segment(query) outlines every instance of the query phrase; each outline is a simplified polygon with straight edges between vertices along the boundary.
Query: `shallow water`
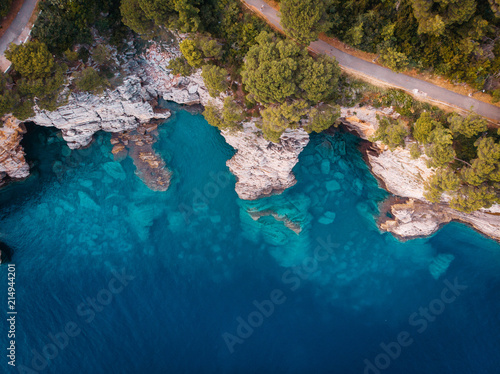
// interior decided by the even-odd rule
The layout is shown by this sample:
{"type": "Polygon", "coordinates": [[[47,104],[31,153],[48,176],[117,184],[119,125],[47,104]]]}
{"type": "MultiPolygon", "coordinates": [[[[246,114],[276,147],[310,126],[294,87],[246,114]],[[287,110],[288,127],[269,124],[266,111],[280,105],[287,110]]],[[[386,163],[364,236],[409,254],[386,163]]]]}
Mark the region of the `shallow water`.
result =
{"type": "MultiPolygon", "coordinates": [[[[387,196],[370,174],[357,149],[357,138],[348,134],[314,135],[295,169],[298,184],[281,195],[252,202],[240,201],[234,191],[235,180],[224,164],[235,152],[201,116],[179,111],[160,128],[160,141],[155,145],[175,174],[168,192],[152,192],[136,177],[132,161],[113,162],[109,134],[98,134],[91,148],[71,152],[53,129],[31,127],[23,142],[34,171],[29,179],[0,190],[0,239],[15,248],[17,316],[16,369],[9,367],[3,354],[0,372],[87,373],[441,373],[500,373],[500,246],[463,225],[452,223],[431,238],[400,243],[388,234],[381,234],[374,223],[378,203],[387,196]],[[274,211],[303,228],[299,236],[269,214],[274,211]],[[455,293],[444,290],[455,282],[464,286],[455,293]],[[248,210],[264,216],[254,221],[248,210]],[[418,315],[431,306],[427,319],[418,315]],[[406,346],[391,344],[399,338],[406,346]],[[76,336],[66,338],[65,328],[76,336]]],[[[0,267],[0,297],[7,299],[7,267],[0,267]]],[[[1,347],[7,351],[7,324],[0,326],[1,347]]],[[[1,303],[7,319],[6,301],[1,303]]]]}

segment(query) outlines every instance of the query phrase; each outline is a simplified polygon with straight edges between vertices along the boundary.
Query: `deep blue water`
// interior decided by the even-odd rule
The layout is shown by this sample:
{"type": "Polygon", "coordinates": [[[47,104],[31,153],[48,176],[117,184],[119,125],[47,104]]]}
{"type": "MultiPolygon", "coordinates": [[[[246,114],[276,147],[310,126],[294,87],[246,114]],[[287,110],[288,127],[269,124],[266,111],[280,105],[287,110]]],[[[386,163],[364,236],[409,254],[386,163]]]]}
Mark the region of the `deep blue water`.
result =
{"type": "Polygon", "coordinates": [[[151,192],[135,174],[131,159],[113,163],[109,134],[98,134],[91,148],[71,152],[53,129],[31,127],[23,142],[34,173],[28,180],[0,189],[0,239],[15,249],[13,261],[16,265],[16,369],[7,365],[7,267],[0,267],[0,296],[4,321],[0,328],[1,353],[0,372],[43,373],[394,373],[414,374],[500,373],[500,246],[461,224],[449,224],[433,237],[401,243],[388,234],[381,234],[374,223],[378,203],[387,196],[369,172],[357,148],[357,139],[350,134],[314,135],[295,169],[298,184],[281,195],[253,202],[240,201],[234,191],[235,180],[224,164],[235,152],[201,116],[181,111],[160,127],[160,139],[156,146],[175,173],[172,186],[167,192],[151,192]],[[269,214],[253,221],[247,210],[265,214],[274,211],[303,227],[299,236],[269,214]],[[385,353],[380,344],[386,344],[392,355],[385,353]],[[458,282],[455,294],[448,288],[458,282]]]}

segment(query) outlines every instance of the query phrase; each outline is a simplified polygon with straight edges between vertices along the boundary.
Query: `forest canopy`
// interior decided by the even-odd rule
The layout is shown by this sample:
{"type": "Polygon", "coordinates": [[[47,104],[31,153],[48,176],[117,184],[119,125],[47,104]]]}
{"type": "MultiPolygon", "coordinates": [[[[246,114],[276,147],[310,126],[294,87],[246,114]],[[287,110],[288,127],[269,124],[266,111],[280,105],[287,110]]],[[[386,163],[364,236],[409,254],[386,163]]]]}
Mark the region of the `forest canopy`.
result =
{"type": "Polygon", "coordinates": [[[442,74],[452,79],[469,83],[477,89],[486,89],[493,93],[494,97],[500,100],[500,78],[497,74],[500,70],[500,0],[396,0],[374,1],[342,0],[321,0],[315,1],[281,0],[282,24],[291,37],[305,44],[317,38],[318,32],[322,31],[362,50],[377,54],[380,62],[394,70],[399,71],[411,68],[430,70],[437,74],[442,74]]]}

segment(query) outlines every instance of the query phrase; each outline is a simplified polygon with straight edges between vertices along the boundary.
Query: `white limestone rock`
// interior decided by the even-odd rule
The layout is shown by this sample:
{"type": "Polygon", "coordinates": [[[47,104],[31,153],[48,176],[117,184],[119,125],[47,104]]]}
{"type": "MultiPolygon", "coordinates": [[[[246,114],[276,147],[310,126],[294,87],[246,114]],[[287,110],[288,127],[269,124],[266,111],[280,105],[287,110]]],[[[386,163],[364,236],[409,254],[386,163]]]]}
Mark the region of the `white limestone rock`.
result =
{"type": "Polygon", "coordinates": [[[380,152],[377,156],[368,153],[368,158],[372,173],[384,182],[386,189],[393,194],[398,196],[425,200],[424,195],[424,183],[434,174],[434,170],[427,167],[426,161],[427,157],[423,155],[417,159],[412,159],[409,149],[402,149],[400,147],[393,151],[387,149],[380,152]]]}
{"type": "Polygon", "coordinates": [[[23,148],[20,144],[22,136],[25,132],[23,125],[14,117],[10,115],[5,115],[0,121],[3,125],[0,129],[0,185],[3,185],[3,179],[7,176],[14,179],[21,179],[29,176],[29,166],[25,159],[25,156],[23,148]]]}
{"type": "Polygon", "coordinates": [[[130,76],[125,79],[123,84],[114,90],[107,90],[101,95],[95,95],[87,93],[73,93],[69,96],[68,103],[52,112],[35,108],[35,116],[28,120],[42,126],[51,126],[61,129],[63,137],[67,142],[70,148],[74,149],[86,146],[91,142],[93,134],[100,130],[111,132],[120,132],[136,128],[139,124],[149,122],[154,119],[165,119],[169,117],[170,113],[155,113],[150,103],[144,100],[145,95],[142,88],[141,80],[136,76],[130,76]]]}
{"type": "Polygon", "coordinates": [[[295,184],[296,180],[292,170],[298,161],[298,157],[309,141],[309,136],[303,129],[293,130],[287,130],[282,134],[279,145],[264,139],[254,123],[248,122],[243,124],[243,131],[237,132],[221,132],[227,142],[238,151],[227,163],[230,170],[237,178],[236,191],[240,198],[246,200],[253,200],[276,193],[281,192],[295,184]]]}
{"type": "MultiPolygon", "coordinates": [[[[388,150],[382,143],[376,141],[375,145],[380,149],[377,155],[368,152],[367,158],[372,172],[382,183],[386,190],[397,196],[409,198],[408,202],[404,204],[395,204],[390,208],[394,218],[381,221],[379,225],[382,230],[389,231],[401,238],[425,237],[433,234],[444,224],[454,220],[469,224],[477,230],[495,239],[500,241],[500,205],[495,205],[488,209],[484,209],[471,213],[465,213],[454,210],[447,203],[450,198],[444,194],[440,204],[432,204],[424,198],[425,184],[434,173],[434,169],[427,167],[427,157],[423,155],[417,159],[412,158],[408,149],[399,147],[393,151],[388,150]]],[[[379,109],[366,107],[362,108],[342,108],[343,123],[349,128],[357,133],[362,139],[370,139],[378,127],[377,114],[389,116],[396,119],[397,115],[391,108],[379,109]]]]}

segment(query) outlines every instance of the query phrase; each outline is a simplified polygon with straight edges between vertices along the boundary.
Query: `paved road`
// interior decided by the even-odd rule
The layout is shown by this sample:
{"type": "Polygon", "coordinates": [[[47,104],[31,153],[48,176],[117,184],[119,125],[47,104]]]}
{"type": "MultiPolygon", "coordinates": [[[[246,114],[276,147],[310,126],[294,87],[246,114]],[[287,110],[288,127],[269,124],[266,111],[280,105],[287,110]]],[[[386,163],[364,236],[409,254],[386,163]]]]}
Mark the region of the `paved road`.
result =
{"type": "MultiPolygon", "coordinates": [[[[380,66],[350,55],[333,47],[324,41],[318,40],[310,44],[310,49],[315,52],[334,56],[343,68],[350,70],[411,92],[416,89],[420,92],[424,94],[427,99],[436,100],[466,110],[472,109],[477,113],[493,120],[500,124],[500,107],[494,106],[472,98],[448,90],[430,83],[395,72],[380,66]]],[[[262,0],[244,0],[244,2],[253,7],[267,18],[268,22],[277,28],[283,31],[277,12],[262,0]],[[265,8],[261,8],[263,4],[265,8]]]]}
{"type": "Polygon", "coordinates": [[[0,39],[0,68],[4,71],[10,64],[3,55],[11,42],[19,44],[25,40],[29,36],[29,31],[26,27],[38,1],[39,0],[24,0],[24,2],[16,17],[4,34],[0,39]]]}

